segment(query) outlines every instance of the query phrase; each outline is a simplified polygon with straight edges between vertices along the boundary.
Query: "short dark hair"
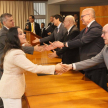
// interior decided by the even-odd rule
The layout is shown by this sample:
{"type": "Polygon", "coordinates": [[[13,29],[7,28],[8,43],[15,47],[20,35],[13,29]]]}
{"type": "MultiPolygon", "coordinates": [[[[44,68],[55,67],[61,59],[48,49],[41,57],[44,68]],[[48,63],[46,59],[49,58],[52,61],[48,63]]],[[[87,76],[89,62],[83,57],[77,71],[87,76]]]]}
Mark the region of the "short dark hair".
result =
{"type": "Polygon", "coordinates": [[[63,17],[61,15],[57,14],[53,16],[55,19],[59,19],[60,22],[63,22],[63,17]]]}
{"type": "Polygon", "coordinates": [[[35,15],[29,15],[33,18],[31,19],[35,19],[34,16],[35,15]]]}
{"type": "Polygon", "coordinates": [[[45,25],[45,23],[44,22],[40,23],[45,25]]]}
{"type": "Polygon", "coordinates": [[[5,13],[1,15],[0,19],[2,24],[4,23],[2,22],[6,20],[6,17],[12,17],[12,14],[8,13],[5,13]]]}

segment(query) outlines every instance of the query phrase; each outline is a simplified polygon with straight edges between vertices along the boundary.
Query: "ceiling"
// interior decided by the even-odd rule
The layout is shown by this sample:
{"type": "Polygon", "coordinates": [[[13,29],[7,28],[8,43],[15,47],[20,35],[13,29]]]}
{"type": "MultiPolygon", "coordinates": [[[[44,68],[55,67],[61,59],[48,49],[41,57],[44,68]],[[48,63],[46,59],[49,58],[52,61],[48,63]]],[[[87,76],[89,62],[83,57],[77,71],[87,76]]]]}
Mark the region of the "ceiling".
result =
{"type": "Polygon", "coordinates": [[[108,0],[56,0],[58,1],[54,0],[48,0],[49,4],[71,4],[75,5],[73,4],[77,5],[88,4],[96,4],[99,5],[97,4],[102,5],[100,4],[104,5],[107,5],[108,4],[108,0]]]}

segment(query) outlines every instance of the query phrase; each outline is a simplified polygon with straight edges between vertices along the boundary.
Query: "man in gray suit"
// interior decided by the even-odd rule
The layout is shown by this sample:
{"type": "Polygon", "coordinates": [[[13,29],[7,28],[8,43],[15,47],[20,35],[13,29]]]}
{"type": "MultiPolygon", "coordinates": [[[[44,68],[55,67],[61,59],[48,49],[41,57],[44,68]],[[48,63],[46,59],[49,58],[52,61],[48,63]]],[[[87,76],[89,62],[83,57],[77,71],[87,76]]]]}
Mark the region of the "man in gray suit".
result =
{"type": "MultiPolygon", "coordinates": [[[[98,54],[94,57],[93,57],[90,59],[89,59],[79,62],[67,65],[67,71],[71,69],[76,70],[81,70],[93,67],[94,66],[101,63],[105,63],[108,70],[108,24],[106,24],[103,28],[101,37],[104,39],[104,43],[106,44],[99,54],[98,54]]],[[[106,80],[107,75],[105,78],[106,80]]]]}
{"type": "Polygon", "coordinates": [[[50,36],[43,38],[39,39],[37,38],[32,42],[34,43],[38,43],[42,44],[50,41],[52,42],[57,41],[61,41],[62,43],[63,38],[65,35],[65,34],[67,31],[62,22],[63,20],[62,16],[57,14],[55,15],[54,16],[54,21],[53,21],[55,26],[57,26],[54,30],[52,34],[50,36]]]}

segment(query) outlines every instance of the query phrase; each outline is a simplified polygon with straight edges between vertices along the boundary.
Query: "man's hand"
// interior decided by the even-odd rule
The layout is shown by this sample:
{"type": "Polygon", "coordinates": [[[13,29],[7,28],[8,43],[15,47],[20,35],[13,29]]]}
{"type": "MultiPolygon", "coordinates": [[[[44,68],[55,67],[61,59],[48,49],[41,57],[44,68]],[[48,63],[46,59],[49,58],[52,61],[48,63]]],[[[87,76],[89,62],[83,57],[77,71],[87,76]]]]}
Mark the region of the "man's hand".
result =
{"type": "Polygon", "coordinates": [[[64,44],[63,43],[59,41],[56,41],[51,44],[54,48],[60,47],[59,48],[65,47],[64,46],[64,44]]]}
{"type": "Polygon", "coordinates": [[[47,35],[51,35],[51,32],[48,32],[47,35]]]}
{"type": "Polygon", "coordinates": [[[65,67],[65,71],[69,71],[69,70],[73,69],[72,64],[61,64],[63,63],[59,64],[65,67]]]}
{"type": "Polygon", "coordinates": [[[61,74],[70,70],[71,68],[72,70],[72,64],[66,65],[68,64],[64,64],[60,63],[56,65],[55,64],[55,68],[56,74],[61,74]]]}
{"type": "Polygon", "coordinates": [[[31,43],[40,44],[40,42],[38,38],[36,37],[35,36],[35,40],[31,41],[33,42],[31,43]]]}
{"type": "Polygon", "coordinates": [[[42,46],[37,45],[35,46],[34,47],[34,51],[41,52],[45,51],[45,49],[44,45],[42,46]]]}
{"type": "Polygon", "coordinates": [[[49,53],[48,56],[49,58],[53,58],[58,57],[56,53],[57,52],[53,50],[54,52],[53,53],[49,53]]]}

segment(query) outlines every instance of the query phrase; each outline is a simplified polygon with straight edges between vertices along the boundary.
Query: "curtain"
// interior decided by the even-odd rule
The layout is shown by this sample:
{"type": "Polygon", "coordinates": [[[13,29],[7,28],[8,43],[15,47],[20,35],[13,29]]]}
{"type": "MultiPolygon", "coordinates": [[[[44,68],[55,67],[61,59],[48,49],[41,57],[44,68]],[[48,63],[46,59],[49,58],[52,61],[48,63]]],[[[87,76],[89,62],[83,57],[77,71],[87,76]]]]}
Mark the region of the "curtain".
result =
{"type": "Polygon", "coordinates": [[[25,22],[26,24],[28,17],[29,19],[29,15],[34,15],[33,4],[33,2],[31,1],[0,1],[0,15],[4,13],[8,13],[12,14],[15,24],[15,26],[19,26],[20,28],[24,30],[25,26],[25,22]]]}

